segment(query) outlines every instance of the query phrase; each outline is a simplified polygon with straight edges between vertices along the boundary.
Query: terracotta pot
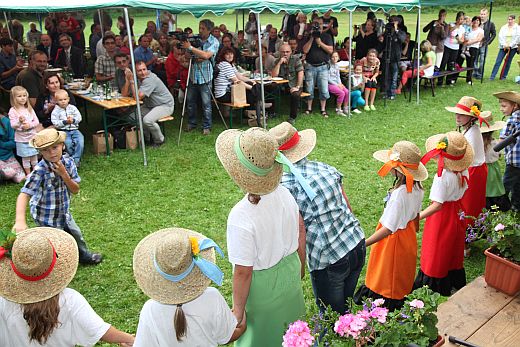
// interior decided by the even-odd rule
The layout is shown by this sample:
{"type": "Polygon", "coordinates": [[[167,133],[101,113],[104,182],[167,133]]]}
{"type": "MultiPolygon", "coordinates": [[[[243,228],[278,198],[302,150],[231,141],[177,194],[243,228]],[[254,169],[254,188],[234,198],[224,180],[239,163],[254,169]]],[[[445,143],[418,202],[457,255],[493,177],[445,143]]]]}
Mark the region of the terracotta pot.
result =
{"type": "Polygon", "coordinates": [[[445,341],[444,337],[440,335],[438,335],[438,337],[435,343],[435,344],[432,345],[432,347],[438,347],[443,345],[445,341]]]}
{"type": "Polygon", "coordinates": [[[485,280],[488,285],[502,292],[511,296],[515,295],[520,289],[520,265],[516,264],[497,255],[491,252],[491,247],[484,251],[486,257],[485,276],[485,280]]]}

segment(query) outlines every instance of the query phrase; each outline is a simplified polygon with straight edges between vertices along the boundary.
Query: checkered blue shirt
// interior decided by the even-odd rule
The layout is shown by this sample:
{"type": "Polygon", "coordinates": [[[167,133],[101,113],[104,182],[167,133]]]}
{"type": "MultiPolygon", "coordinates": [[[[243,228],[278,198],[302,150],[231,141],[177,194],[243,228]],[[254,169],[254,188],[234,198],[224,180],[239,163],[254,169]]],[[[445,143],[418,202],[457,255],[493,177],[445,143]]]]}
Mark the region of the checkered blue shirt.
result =
{"type": "MultiPolygon", "coordinates": [[[[70,207],[70,193],[63,179],[52,171],[47,161],[42,159],[36,166],[26,181],[24,186],[20,191],[31,196],[29,204],[30,208],[30,212],[36,224],[40,226],[48,226],[62,229],[65,225],[66,221],[70,219],[69,205],[70,207]]],[[[82,180],[78,175],[76,166],[73,159],[67,155],[64,155],[61,160],[72,180],[78,183],[82,180]]]]}
{"type": "MultiPolygon", "coordinates": [[[[506,164],[519,168],[520,168],[520,138],[517,138],[515,143],[504,148],[505,154],[505,158],[506,164]]],[[[505,126],[502,130],[500,134],[500,138],[503,139],[519,130],[520,130],[520,110],[514,112],[507,121],[505,126]]]]}
{"type": "Polygon", "coordinates": [[[335,168],[321,162],[309,161],[305,158],[293,164],[308,181],[310,185],[318,195],[313,200],[309,200],[305,192],[292,173],[284,173],[281,183],[290,191],[297,203],[302,214],[307,232],[306,241],[306,248],[308,264],[310,271],[323,269],[341,259],[357,245],[364,237],[364,233],[359,223],[350,210],[342,193],[342,176],[335,168]]]}
{"type": "Polygon", "coordinates": [[[219,42],[213,35],[209,35],[208,40],[204,41],[202,46],[202,50],[213,53],[213,57],[207,60],[203,60],[199,62],[194,59],[192,67],[193,74],[193,78],[192,80],[194,84],[202,84],[211,82],[213,78],[213,63],[219,49],[219,42]]]}

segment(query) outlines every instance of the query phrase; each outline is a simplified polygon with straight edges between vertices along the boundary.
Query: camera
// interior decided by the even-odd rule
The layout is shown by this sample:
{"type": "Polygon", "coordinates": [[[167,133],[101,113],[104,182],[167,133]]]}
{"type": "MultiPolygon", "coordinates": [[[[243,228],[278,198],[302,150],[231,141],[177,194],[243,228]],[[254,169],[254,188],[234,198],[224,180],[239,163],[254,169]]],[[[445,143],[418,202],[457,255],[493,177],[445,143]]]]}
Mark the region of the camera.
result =
{"type": "Polygon", "coordinates": [[[395,30],[394,22],[392,21],[391,21],[385,24],[385,34],[392,34],[395,30]]]}
{"type": "Polygon", "coordinates": [[[316,38],[320,37],[321,34],[320,29],[320,24],[317,22],[313,22],[312,25],[311,29],[311,33],[312,37],[316,38]]]}
{"type": "Polygon", "coordinates": [[[196,35],[188,36],[188,34],[184,32],[180,32],[172,31],[167,34],[171,37],[174,37],[179,41],[176,46],[178,49],[182,49],[182,43],[187,41],[190,42],[191,46],[195,48],[199,48],[202,47],[202,40],[200,35],[196,35]]]}

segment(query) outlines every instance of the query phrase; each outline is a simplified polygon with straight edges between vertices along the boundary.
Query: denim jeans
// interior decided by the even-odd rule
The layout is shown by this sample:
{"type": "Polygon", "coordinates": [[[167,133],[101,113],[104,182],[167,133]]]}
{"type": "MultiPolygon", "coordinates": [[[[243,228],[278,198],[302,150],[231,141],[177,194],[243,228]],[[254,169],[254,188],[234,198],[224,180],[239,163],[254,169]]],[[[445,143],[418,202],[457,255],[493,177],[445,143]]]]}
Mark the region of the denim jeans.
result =
{"type": "Polygon", "coordinates": [[[483,67],[486,54],[486,46],[484,46],[479,48],[478,56],[476,61],[475,62],[475,68],[473,72],[473,76],[478,79],[482,78],[483,72],[483,67]]]}
{"type": "Polygon", "coordinates": [[[326,306],[330,305],[334,311],[344,315],[347,308],[346,302],[348,298],[353,296],[360,273],[364,265],[366,253],[365,241],[364,239],[359,242],[357,246],[335,263],[321,270],[315,270],[310,273],[313,289],[317,304],[321,312],[324,312],[326,306]]]}
{"type": "Polygon", "coordinates": [[[328,89],[328,82],[329,68],[328,63],[317,67],[307,64],[305,68],[305,80],[307,92],[311,95],[308,98],[312,100],[314,99],[314,92],[315,82],[318,88],[319,96],[319,100],[326,100],[330,97],[328,89]]]}
{"type": "Polygon", "coordinates": [[[82,133],[78,130],[72,130],[70,131],[66,131],[66,135],[65,144],[67,153],[74,159],[76,165],[78,165],[81,159],[82,154],[84,149],[84,137],[82,133]]]}
{"type": "Polygon", "coordinates": [[[201,103],[203,114],[203,129],[210,129],[212,126],[212,109],[210,88],[211,88],[211,82],[204,84],[190,84],[187,91],[187,100],[189,119],[189,128],[195,128],[197,124],[198,101],[200,96],[201,103]]]}
{"type": "Polygon", "coordinates": [[[397,89],[398,83],[398,62],[390,62],[389,66],[390,72],[389,80],[390,84],[391,85],[387,87],[387,95],[388,97],[395,96],[395,90],[397,89]]]}
{"type": "Polygon", "coordinates": [[[510,195],[510,199],[513,210],[520,211],[520,168],[507,164],[506,167],[503,178],[503,181],[507,196],[510,195]]]}
{"type": "MultiPolygon", "coordinates": [[[[490,80],[494,80],[502,62],[505,57],[506,57],[507,53],[504,49],[499,49],[495,64],[492,71],[490,78],[490,80]]],[[[504,64],[504,72],[502,77],[501,75],[501,79],[506,79],[510,68],[511,63],[515,56],[517,52],[517,48],[513,48],[515,49],[510,49],[510,52],[508,58],[504,64]]]]}

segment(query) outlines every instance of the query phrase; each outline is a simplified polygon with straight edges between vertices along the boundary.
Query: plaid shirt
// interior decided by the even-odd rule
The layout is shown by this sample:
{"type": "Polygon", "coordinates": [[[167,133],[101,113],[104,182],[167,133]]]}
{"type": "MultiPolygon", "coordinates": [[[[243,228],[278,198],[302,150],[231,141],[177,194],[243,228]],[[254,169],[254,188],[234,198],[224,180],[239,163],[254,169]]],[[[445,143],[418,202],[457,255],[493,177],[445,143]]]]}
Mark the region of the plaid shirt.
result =
{"type": "Polygon", "coordinates": [[[307,232],[306,241],[306,248],[309,270],[311,271],[323,269],[341,259],[357,245],[364,237],[364,233],[359,223],[350,210],[342,193],[342,176],[335,168],[320,162],[309,161],[305,158],[293,164],[308,181],[310,185],[318,195],[313,200],[309,200],[305,192],[292,173],[284,173],[281,183],[289,190],[294,197],[302,214],[307,232]]]}
{"type": "MultiPolygon", "coordinates": [[[[42,159],[34,169],[28,178],[21,192],[31,196],[29,204],[30,208],[30,212],[36,224],[40,226],[48,226],[62,229],[70,218],[70,214],[69,210],[70,204],[70,193],[63,179],[52,171],[47,161],[42,159]]],[[[71,157],[64,155],[61,160],[72,180],[79,183],[81,179],[78,175],[76,165],[71,157]]]]}
{"type": "Polygon", "coordinates": [[[214,53],[213,54],[213,57],[207,60],[203,60],[199,62],[194,60],[192,65],[193,77],[193,84],[199,84],[210,83],[213,78],[213,62],[217,53],[219,49],[219,42],[213,35],[209,35],[208,40],[204,41],[202,46],[202,50],[214,53]]]}
{"type": "Polygon", "coordinates": [[[110,55],[105,54],[98,57],[95,63],[95,72],[107,77],[110,76],[115,76],[116,68],[114,60],[114,58],[109,56],[110,55]]]}
{"type": "MultiPolygon", "coordinates": [[[[505,158],[506,164],[516,167],[520,168],[520,140],[517,138],[515,143],[505,147],[505,158]]],[[[507,121],[506,126],[502,130],[500,134],[500,138],[503,139],[514,133],[520,129],[520,110],[516,110],[507,121]]]]}

